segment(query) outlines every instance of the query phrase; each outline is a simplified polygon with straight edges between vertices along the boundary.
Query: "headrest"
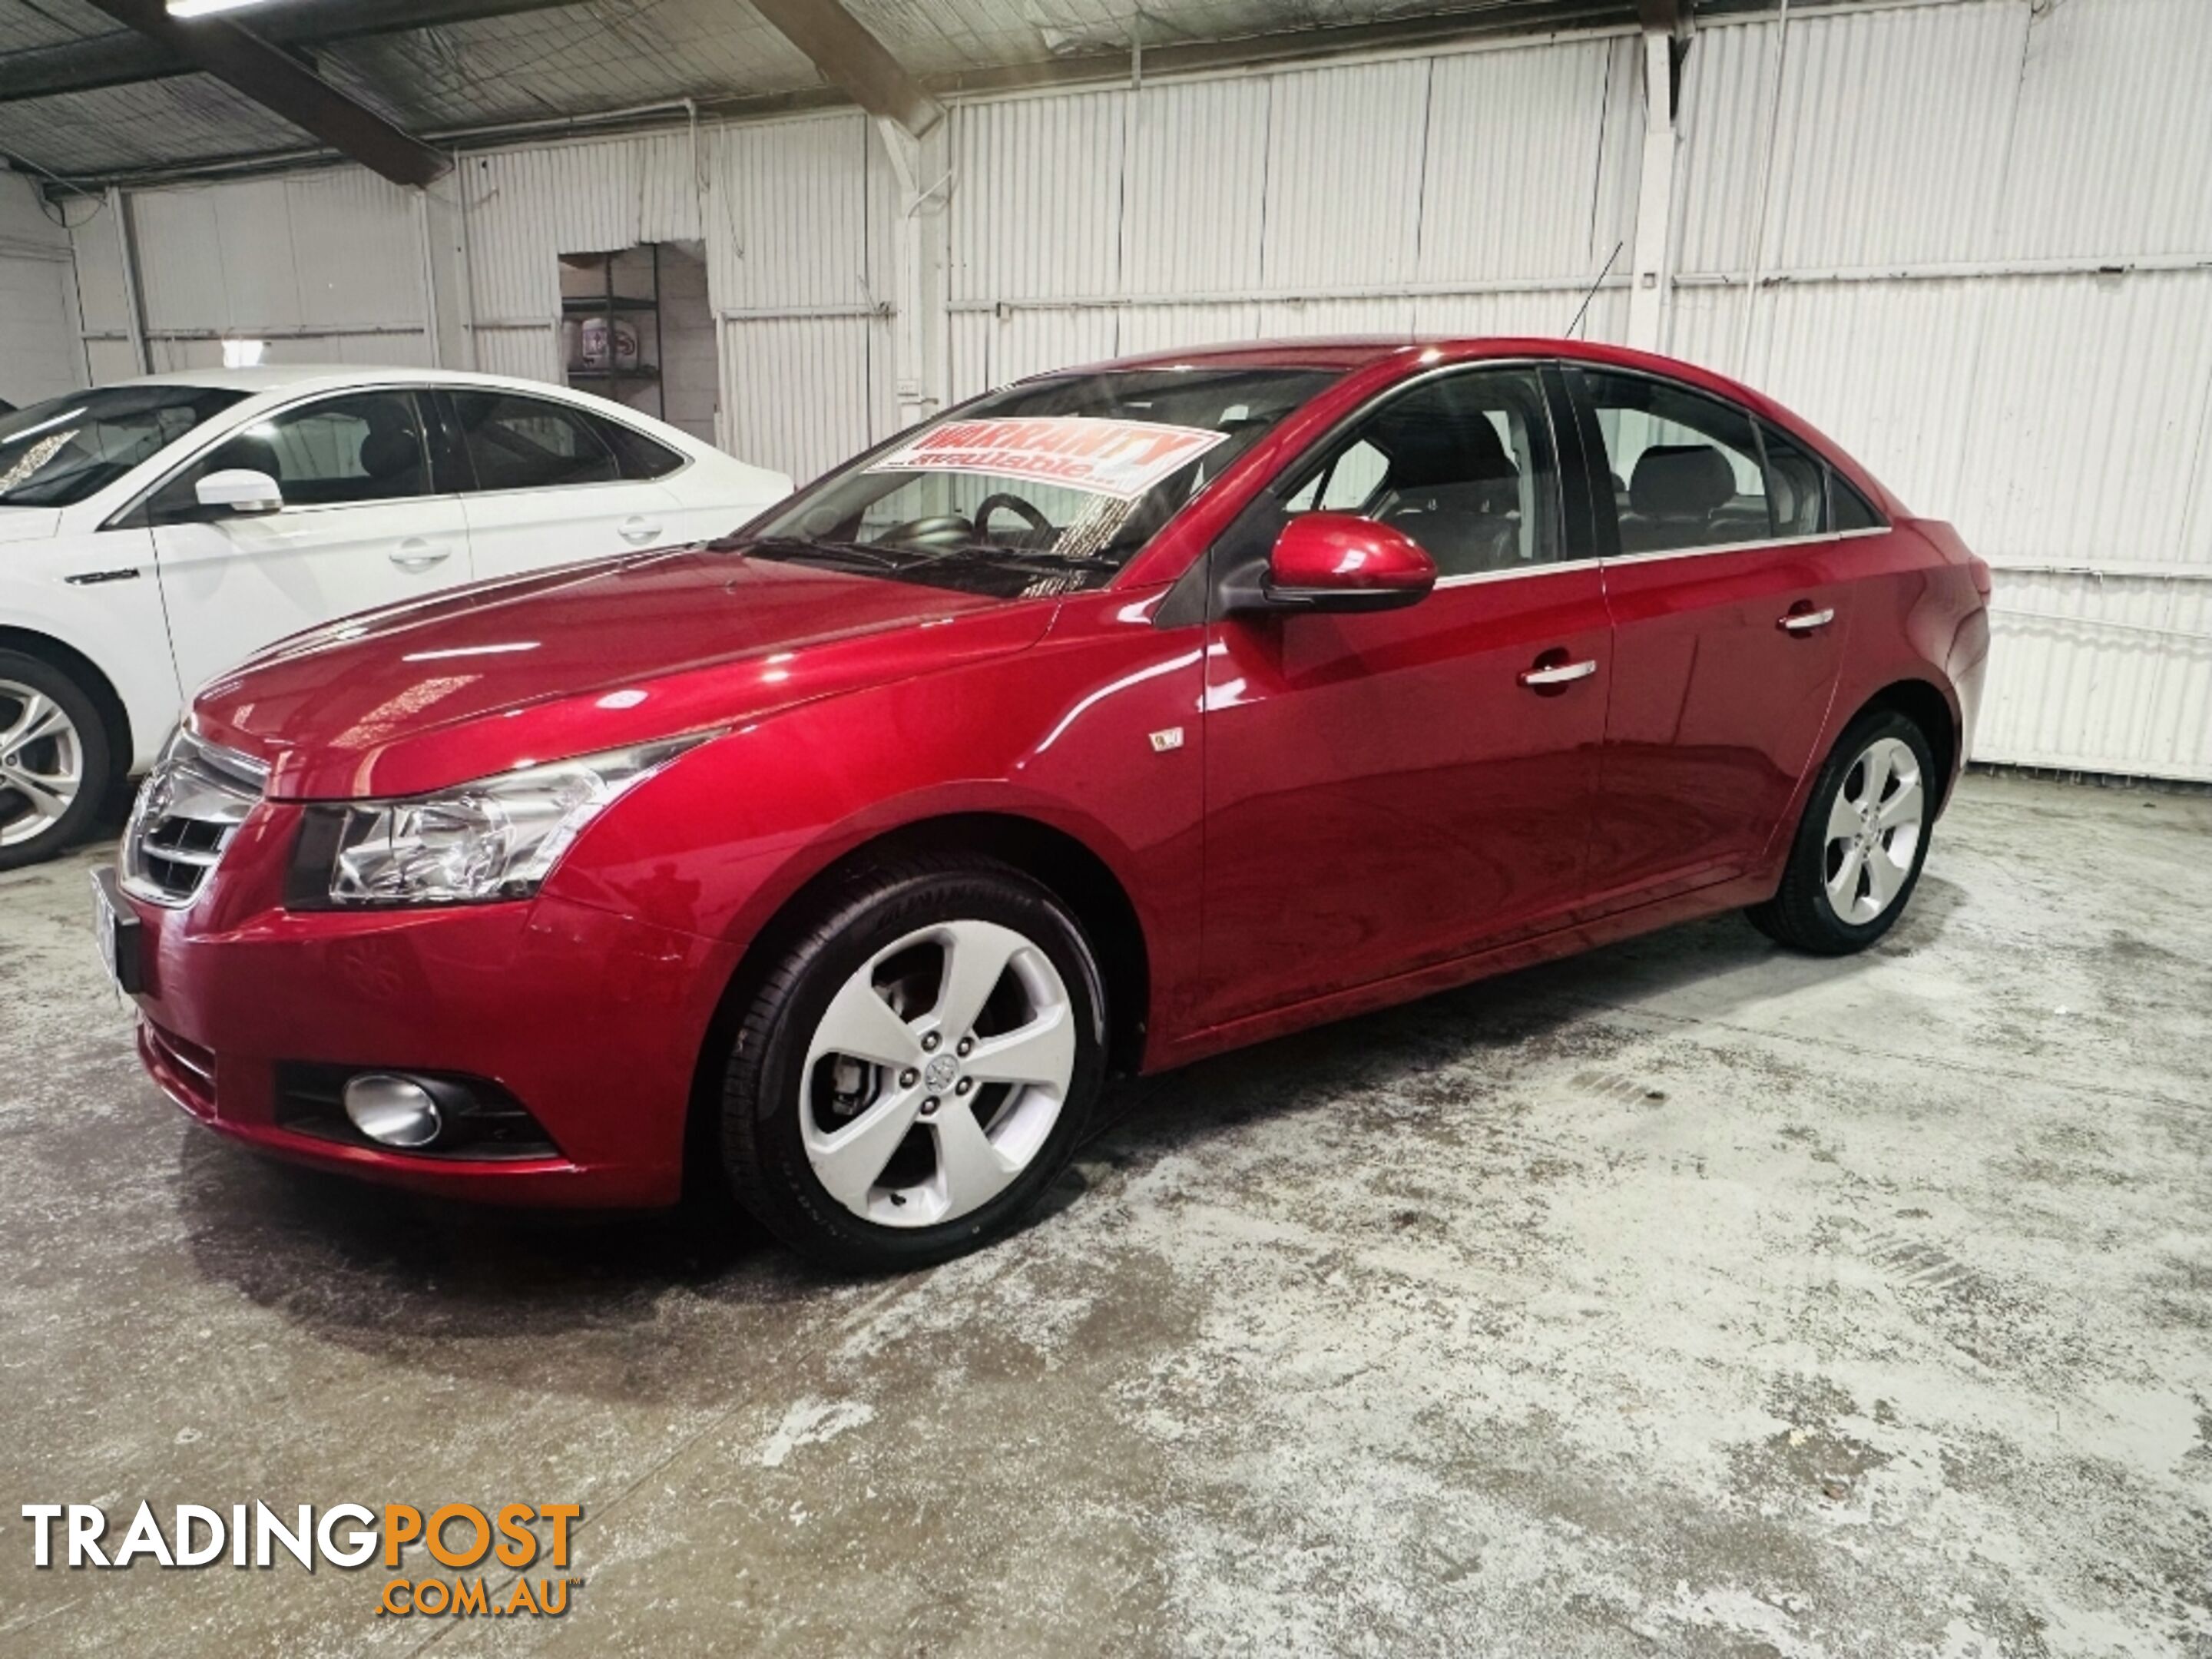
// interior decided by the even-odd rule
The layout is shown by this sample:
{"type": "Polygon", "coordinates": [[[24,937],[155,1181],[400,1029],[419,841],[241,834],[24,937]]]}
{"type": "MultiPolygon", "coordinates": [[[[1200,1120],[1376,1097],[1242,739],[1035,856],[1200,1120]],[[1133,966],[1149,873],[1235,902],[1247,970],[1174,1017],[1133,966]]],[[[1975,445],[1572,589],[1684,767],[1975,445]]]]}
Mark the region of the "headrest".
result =
{"type": "Polygon", "coordinates": [[[368,477],[382,480],[393,477],[421,465],[422,454],[419,440],[410,427],[397,425],[374,429],[363,439],[359,454],[361,466],[368,477]]]}
{"type": "Polygon", "coordinates": [[[1630,483],[1631,507],[1645,518],[1705,518],[1735,495],[1735,471],[1719,448],[1708,444],[1654,446],[1644,451],[1636,462],[1630,483]]]}
{"type": "Polygon", "coordinates": [[[1768,453],[1767,477],[1776,522],[1787,533],[1802,533],[1816,526],[1820,515],[1821,478],[1818,465],[1799,457],[1776,453],[1771,447],[1768,453]]]}
{"type": "Polygon", "coordinates": [[[268,441],[251,436],[240,436],[228,442],[212,459],[221,470],[234,469],[258,471],[282,483],[283,472],[276,448],[268,441]]]}
{"type": "Polygon", "coordinates": [[[1407,410],[1395,418],[1388,412],[1376,423],[1375,440],[1389,458],[1391,485],[1401,489],[1461,483],[1493,476],[1500,465],[1510,469],[1510,463],[1493,424],[1480,413],[1470,413],[1457,420],[1439,419],[1432,412],[1407,410]]]}

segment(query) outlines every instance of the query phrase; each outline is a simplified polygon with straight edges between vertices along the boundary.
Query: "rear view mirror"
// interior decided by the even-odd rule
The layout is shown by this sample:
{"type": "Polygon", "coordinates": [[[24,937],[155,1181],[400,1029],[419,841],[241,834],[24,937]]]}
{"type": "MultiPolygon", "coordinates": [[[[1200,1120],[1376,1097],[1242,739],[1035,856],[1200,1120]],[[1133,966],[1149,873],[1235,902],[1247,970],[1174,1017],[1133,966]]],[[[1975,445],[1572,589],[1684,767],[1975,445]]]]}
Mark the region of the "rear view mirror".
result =
{"type": "Polygon", "coordinates": [[[264,472],[245,469],[228,469],[210,473],[198,480],[194,491],[200,506],[230,514],[257,515],[278,512],[284,505],[281,489],[276,480],[264,472]]]}
{"type": "Polygon", "coordinates": [[[1268,562],[1263,596],[1268,608],[1346,612],[1390,610],[1414,604],[1432,591],[1437,574],[1433,561],[1418,544],[1392,526],[1349,514],[1310,511],[1292,519],[1277,538],[1268,562]]]}

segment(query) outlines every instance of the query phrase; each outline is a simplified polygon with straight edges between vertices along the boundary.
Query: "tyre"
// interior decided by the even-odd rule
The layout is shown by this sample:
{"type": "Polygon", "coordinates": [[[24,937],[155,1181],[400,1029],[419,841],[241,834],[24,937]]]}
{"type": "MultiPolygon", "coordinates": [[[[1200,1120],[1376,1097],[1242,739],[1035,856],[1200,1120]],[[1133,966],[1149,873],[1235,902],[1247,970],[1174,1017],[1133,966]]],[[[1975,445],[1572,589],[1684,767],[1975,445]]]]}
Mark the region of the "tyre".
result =
{"type": "Polygon", "coordinates": [[[1928,738],[1917,723],[1899,712],[1876,710],[1856,720],[1837,742],[1809,796],[1775,898],[1747,912],[1753,923],[1776,941],[1813,954],[1838,955],[1860,951],[1884,936],[1901,915],[1922,872],[1933,815],[1934,761],[1928,738]]]}
{"type": "Polygon", "coordinates": [[[90,696],[67,673],[41,658],[0,649],[0,871],[45,860],[82,836],[99,811],[112,773],[108,731],[90,696]]]}
{"type": "Polygon", "coordinates": [[[725,1071],[720,1145],[723,1168],[738,1200],[775,1235],[812,1259],[844,1270],[907,1269],[950,1259],[1006,1231],[1036,1205],[1078,1146],[1103,1072],[1103,992],[1093,951],[1075,920],[1049,891],[1012,867],[986,860],[930,859],[879,867],[846,887],[764,975],[739,1025],[725,1071]]]}

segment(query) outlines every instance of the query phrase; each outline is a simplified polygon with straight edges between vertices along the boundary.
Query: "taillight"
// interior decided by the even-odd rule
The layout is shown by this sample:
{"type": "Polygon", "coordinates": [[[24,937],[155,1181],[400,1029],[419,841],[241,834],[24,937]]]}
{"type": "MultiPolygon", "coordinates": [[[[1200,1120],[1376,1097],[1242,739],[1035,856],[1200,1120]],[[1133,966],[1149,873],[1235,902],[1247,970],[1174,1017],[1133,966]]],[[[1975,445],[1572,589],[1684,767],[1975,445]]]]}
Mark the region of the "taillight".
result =
{"type": "Polygon", "coordinates": [[[1972,580],[1979,596],[1985,601],[1991,597],[1993,586],[1993,574],[1991,567],[1979,556],[1970,556],[1969,563],[1972,580]]]}

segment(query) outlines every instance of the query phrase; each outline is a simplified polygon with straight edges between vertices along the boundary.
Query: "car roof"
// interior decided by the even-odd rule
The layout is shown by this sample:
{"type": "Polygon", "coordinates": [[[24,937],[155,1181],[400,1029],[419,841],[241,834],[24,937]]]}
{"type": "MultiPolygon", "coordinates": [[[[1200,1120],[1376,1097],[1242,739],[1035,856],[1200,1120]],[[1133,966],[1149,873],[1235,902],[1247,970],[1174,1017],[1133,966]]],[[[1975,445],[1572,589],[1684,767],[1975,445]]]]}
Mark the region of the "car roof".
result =
{"type": "Polygon", "coordinates": [[[326,386],[377,385],[395,381],[488,386],[541,392],[568,390],[560,385],[505,376],[403,365],[288,364],[244,368],[204,367],[137,376],[114,385],[178,386],[207,387],[256,394],[326,386]]]}
{"type": "Polygon", "coordinates": [[[1650,353],[1583,339],[1539,336],[1474,336],[1390,334],[1279,338],[1193,346],[1124,356],[1053,373],[1106,372],[1191,366],[1356,369],[1390,359],[1434,351],[1457,360],[1494,356],[1547,356],[1635,367],[1687,370],[1699,378],[1711,378],[1710,371],[1650,353]]]}

